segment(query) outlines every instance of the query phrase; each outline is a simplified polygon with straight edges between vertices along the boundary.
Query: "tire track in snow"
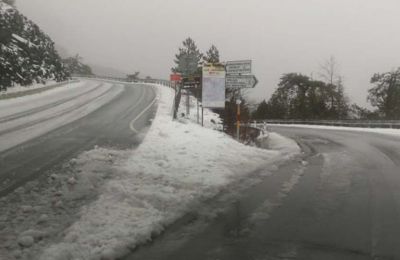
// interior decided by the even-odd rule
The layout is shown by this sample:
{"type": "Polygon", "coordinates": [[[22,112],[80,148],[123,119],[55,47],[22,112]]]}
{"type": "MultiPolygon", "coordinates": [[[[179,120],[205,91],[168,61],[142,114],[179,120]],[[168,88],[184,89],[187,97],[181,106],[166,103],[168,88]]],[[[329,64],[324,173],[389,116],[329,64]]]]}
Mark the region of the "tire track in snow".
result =
{"type": "Polygon", "coordinates": [[[0,117],[0,123],[3,123],[25,117],[44,111],[60,105],[68,102],[75,99],[88,94],[88,93],[93,92],[97,90],[103,86],[105,84],[99,84],[98,86],[93,88],[78,95],[77,95],[59,100],[30,110],[20,112],[10,115],[2,117],[0,117]]]}
{"type": "Polygon", "coordinates": [[[84,100],[76,106],[71,107],[63,110],[58,113],[53,114],[50,116],[42,118],[20,125],[1,131],[0,132],[0,136],[16,131],[36,125],[53,119],[67,114],[73,111],[81,108],[85,106],[89,103],[93,102],[99,99],[100,99],[111,92],[113,87],[111,87],[99,95],[98,95],[88,100],[84,100]]]}

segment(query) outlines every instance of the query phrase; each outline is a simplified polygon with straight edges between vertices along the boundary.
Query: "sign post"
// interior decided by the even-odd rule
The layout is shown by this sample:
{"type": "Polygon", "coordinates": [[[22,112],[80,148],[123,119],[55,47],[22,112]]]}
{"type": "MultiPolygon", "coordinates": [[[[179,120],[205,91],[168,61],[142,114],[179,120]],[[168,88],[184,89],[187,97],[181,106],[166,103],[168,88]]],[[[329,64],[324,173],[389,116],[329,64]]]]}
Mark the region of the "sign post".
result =
{"type": "MultiPolygon", "coordinates": [[[[240,121],[241,107],[240,109],[241,104],[241,100],[239,97],[236,101],[237,107],[237,134],[236,132],[237,136],[237,140],[240,141],[240,121]]],[[[239,91],[239,95],[240,97],[240,93],[239,91]]]]}
{"type": "Polygon", "coordinates": [[[186,117],[189,118],[190,112],[190,97],[189,92],[190,91],[186,90],[186,117]]]}
{"type": "Polygon", "coordinates": [[[238,97],[236,101],[237,109],[237,113],[236,120],[237,118],[236,126],[236,130],[237,140],[240,141],[240,131],[241,99],[241,89],[246,88],[253,88],[257,85],[258,81],[256,77],[252,73],[252,60],[242,60],[240,61],[230,61],[226,63],[226,74],[227,72],[226,81],[226,88],[238,90],[238,97]]]}
{"type": "Polygon", "coordinates": [[[197,96],[196,100],[197,102],[197,124],[200,124],[199,117],[199,105],[200,91],[200,87],[196,85],[195,87],[197,96]]]}
{"type": "Polygon", "coordinates": [[[176,119],[177,117],[177,111],[179,106],[180,98],[180,93],[181,89],[179,86],[180,82],[182,81],[182,77],[180,74],[176,73],[170,75],[170,81],[174,82],[175,95],[174,100],[174,104],[173,119],[176,119]]]}
{"type": "Polygon", "coordinates": [[[192,92],[195,96],[197,86],[199,86],[201,82],[201,78],[200,75],[192,75],[190,76],[186,76],[182,78],[182,84],[184,91],[185,89],[186,97],[186,117],[189,118],[190,112],[190,91],[194,91],[192,92]]]}

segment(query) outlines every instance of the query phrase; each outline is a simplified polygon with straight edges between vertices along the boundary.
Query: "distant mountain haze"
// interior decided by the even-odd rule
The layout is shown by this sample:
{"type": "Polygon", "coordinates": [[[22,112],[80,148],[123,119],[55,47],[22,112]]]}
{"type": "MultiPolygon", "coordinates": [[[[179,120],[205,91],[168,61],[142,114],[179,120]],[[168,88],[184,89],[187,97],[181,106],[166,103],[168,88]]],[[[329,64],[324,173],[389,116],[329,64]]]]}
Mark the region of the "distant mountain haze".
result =
{"type": "Polygon", "coordinates": [[[253,59],[253,71],[259,80],[258,86],[248,92],[249,97],[259,101],[271,96],[284,73],[301,73],[319,80],[320,64],[333,55],[337,60],[345,91],[353,101],[366,106],[367,89],[371,88],[370,80],[374,73],[390,71],[400,66],[400,36],[398,32],[400,0],[300,0],[252,0],[244,1],[220,0],[216,1],[178,0],[140,0],[136,1],[124,0],[56,0],[19,0],[16,4],[23,13],[36,22],[59,44],[65,46],[74,53],[79,53],[87,63],[96,64],[129,72],[140,71],[142,74],[160,78],[168,78],[174,57],[182,41],[189,36],[193,38],[203,53],[213,44],[218,47],[222,61],[246,59],[253,59]]]}

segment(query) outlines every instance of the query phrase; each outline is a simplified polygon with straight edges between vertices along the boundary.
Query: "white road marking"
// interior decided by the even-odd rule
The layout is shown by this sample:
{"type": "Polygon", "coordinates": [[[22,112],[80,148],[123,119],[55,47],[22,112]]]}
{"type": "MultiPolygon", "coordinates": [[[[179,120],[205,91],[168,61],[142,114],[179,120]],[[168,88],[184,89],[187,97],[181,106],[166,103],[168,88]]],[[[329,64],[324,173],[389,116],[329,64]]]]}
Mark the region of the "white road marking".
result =
{"type": "MultiPolygon", "coordinates": [[[[138,133],[140,132],[136,130],[134,126],[135,122],[145,113],[151,108],[156,101],[157,100],[157,96],[156,94],[154,98],[151,102],[139,115],[130,122],[129,126],[132,131],[137,134],[138,133]]],[[[154,88],[153,91],[155,91],[154,88]]]]}

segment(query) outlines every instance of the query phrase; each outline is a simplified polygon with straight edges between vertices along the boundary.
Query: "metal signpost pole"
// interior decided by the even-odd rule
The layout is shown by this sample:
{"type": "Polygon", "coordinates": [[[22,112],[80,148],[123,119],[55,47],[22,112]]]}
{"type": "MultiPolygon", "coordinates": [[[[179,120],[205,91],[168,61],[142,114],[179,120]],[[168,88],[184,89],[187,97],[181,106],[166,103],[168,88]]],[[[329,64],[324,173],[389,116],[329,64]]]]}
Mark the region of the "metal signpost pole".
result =
{"type": "Polygon", "coordinates": [[[237,107],[237,134],[236,132],[237,136],[237,140],[240,141],[240,104],[238,104],[237,107]]]}
{"type": "Polygon", "coordinates": [[[202,125],[204,128],[204,109],[202,105],[201,109],[202,113],[202,125]]]}
{"type": "Polygon", "coordinates": [[[170,85],[174,87],[175,93],[173,105],[173,119],[177,119],[177,114],[179,106],[181,92],[181,88],[180,85],[182,81],[182,78],[180,74],[175,73],[170,75],[170,81],[174,82],[170,85]]]}
{"type": "Polygon", "coordinates": [[[200,94],[199,96],[200,91],[199,90],[199,86],[197,85],[194,87],[196,88],[197,96],[196,101],[197,99],[197,121],[198,125],[200,123],[199,120],[199,102],[200,94]]]}
{"type": "Polygon", "coordinates": [[[256,77],[252,73],[252,60],[242,60],[240,61],[228,61],[226,64],[226,74],[227,72],[226,81],[226,88],[231,89],[238,89],[238,96],[236,101],[237,109],[237,113],[236,130],[237,140],[240,141],[240,130],[241,98],[241,88],[253,88],[257,85],[258,81],[256,77]]]}
{"type": "Polygon", "coordinates": [[[239,93],[238,98],[236,102],[237,106],[237,123],[236,121],[237,129],[237,140],[240,141],[240,122],[241,106],[240,108],[241,104],[241,100],[240,98],[241,92],[239,88],[238,93],[239,93]]]}
{"type": "Polygon", "coordinates": [[[186,117],[189,118],[190,112],[190,97],[189,92],[190,91],[186,90],[186,117]]]}
{"type": "Polygon", "coordinates": [[[174,89],[175,93],[173,103],[172,115],[172,119],[174,120],[176,119],[176,115],[175,110],[176,110],[176,106],[175,102],[176,104],[177,90],[177,85],[175,81],[174,84],[174,89]]]}

